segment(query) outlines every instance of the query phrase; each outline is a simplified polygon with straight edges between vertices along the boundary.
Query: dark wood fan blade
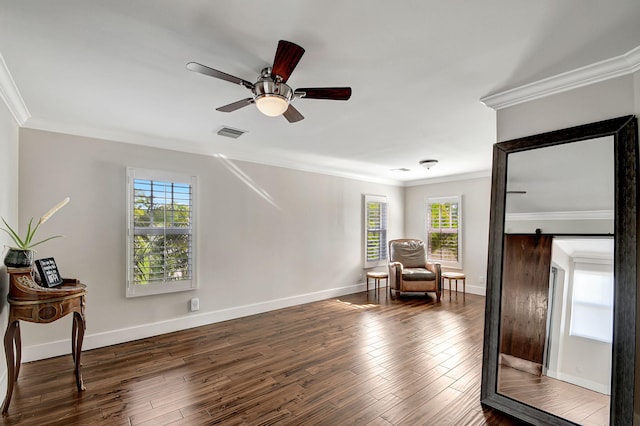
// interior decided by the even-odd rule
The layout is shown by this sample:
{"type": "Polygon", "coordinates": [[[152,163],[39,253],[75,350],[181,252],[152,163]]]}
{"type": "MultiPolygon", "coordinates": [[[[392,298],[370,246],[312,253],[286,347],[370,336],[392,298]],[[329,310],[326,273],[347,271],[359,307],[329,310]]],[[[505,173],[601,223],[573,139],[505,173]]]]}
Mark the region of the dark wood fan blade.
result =
{"type": "Polygon", "coordinates": [[[195,62],[189,62],[186,66],[188,70],[200,73],[209,76],[228,81],[232,83],[239,84],[247,88],[252,89],[254,84],[242,79],[223,72],[203,65],[195,62]]]}
{"type": "Polygon", "coordinates": [[[283,82],[285,82],[289,79],[290,75],[297,65],[304,53],[305,49],[292,42],[280,40],[278,45],[273,64],[271,74],[280,76],[283,82]]]}
{"type": "Polygon", "coordinates": [[[254,103],[254,99],[252,98],[246,98],[218,108],[216,108],[217,111],[226,112],[232,112],[239,109],[254,103]]]}
{"type": "Polygon", "coordinates": [[[290,104],[287,110],[283,113],[283,115],[288,121],[288,122],[292,123],[300,121],[304,119],[304,116],[294,107],[290,104]]]}
{"type": "Polygon", "coordinates": [[[299,88],[295,90],[295,94],[301,96],[302,98],[317,99],[342,100],[346,100],[350,99],[352,91],[350,87],[329,87],[325,88],[299,88]]]}

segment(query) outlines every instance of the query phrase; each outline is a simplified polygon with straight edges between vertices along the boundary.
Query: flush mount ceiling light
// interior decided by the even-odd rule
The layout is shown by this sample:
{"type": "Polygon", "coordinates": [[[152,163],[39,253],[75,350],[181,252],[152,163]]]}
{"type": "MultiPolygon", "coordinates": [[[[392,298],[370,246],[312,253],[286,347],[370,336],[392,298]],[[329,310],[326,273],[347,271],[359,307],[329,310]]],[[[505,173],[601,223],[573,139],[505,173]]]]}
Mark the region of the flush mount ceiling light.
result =
{"type": "Polygon", "coordinates": [[[432,159],[425,159],[427,160],[423,160],[419,161],[419,164],[423,167],[427,169],[429,169],[438,163],[438,160],[432,159]]]}

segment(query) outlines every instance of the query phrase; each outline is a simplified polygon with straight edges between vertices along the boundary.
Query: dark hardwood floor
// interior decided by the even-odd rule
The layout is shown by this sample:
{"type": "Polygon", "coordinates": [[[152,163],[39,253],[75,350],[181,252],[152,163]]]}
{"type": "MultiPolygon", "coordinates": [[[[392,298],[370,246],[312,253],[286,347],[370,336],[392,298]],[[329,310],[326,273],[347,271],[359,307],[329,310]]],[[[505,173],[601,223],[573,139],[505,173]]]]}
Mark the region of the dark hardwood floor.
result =
{"type": "Polygon", "coordinates": [[[573,384],[545,376],[538,376],[506,366],[500,365],[498,379],[498,392],[517,400],[544,410],[584,426],[601,426],[609,424],[610,399],[609,395],[605,395],[573,384]]]}
{"type": "Polygon", "coordinates": [[[505,416],[483,406],[479,403],[484,311],[484,297],[444,293],[441,304],[434,304],[435,297],[409,297],[398,300],[385,297],[384,288],[377,299],[373,290],[127,343],[83,352],[83,376],[87,390],[78,394],[75,388],[71,355],[23,364],[5,425],[214,425],[450,425],[517,424],[505,416]]]}

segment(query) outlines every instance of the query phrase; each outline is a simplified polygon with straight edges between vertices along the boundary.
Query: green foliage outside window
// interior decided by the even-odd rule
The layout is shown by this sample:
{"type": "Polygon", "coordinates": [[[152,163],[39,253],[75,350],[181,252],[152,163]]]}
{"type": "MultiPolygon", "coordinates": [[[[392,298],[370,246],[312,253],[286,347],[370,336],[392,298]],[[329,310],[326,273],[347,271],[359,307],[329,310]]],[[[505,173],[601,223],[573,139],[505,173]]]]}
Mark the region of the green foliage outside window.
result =
{"type": "Polygon", "coordinates": [[[458,234],[459,220],[459,207],[458,203],[445,202],[443,203],[433,203],[429,204],[428,232],[428,255],[430,259],[446,262],[459,262],[459,238],[458,234]]]}
{"type": "Polygon", "coordinates": [[[387,242],[386,234],[387,220],[386,216],[387,204],[380,202],[368,202],[366,206],[367,210],[367,230],[366,251],[367,261],[385,260],[387,256],[386,246],[387,242]]]}
{"type": "Polygon", "coordinates": [[[135,179],[134,184],[134,248],[133,252],[134,260],[134,284],[142,285],[157,282],[184,280],[191,278],[191,189],[188,185],[135,179]]]}

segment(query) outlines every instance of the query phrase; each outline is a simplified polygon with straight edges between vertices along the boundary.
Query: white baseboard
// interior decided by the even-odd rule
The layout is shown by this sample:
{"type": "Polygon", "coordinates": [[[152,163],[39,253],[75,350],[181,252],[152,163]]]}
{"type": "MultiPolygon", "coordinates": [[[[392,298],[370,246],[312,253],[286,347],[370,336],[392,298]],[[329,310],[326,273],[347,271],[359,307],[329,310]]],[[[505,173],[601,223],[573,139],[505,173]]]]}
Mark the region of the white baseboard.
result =
{"type": "Polygon", "coordinates": [[[8,384],[7,376],[7,372],[6,365],[4,369],[4,370],[0,376],[0,389],[4,390],[6,393],[6,391],[8,384]]]}
{"type": "Polygon", "coordinates": [[[579,377],[560,372],[548,370],[546,374],[550,377],[570,383],[574,384],[578,386],[592,390],[606,395],[610,395],[610,388],[608,384],[604,384],[593,381],[579,377]]]}
{"type": "MultiPolygon", "coordinates": [[[[466,289],[468,294],[475,294],[479,296],[486,296],[487,294],[487,288],[483,286],[475,285],[471,285],[467,284],[467,288],[466,289]]],[[[447,291],[449,291],[449,287],[447,287],[447,291]]],[[[460,290],[460,288],[457,289],[460,290]]]]}
{"type": "MultiPolygon", "coordinates": [[[[198,314],[196,313],[174,319],[94,334],[85,334],[83,345],[83,351],[117,344],[168,333],[224,321],[284,308],[331,298],[359,292],[366,290],[366,282],[352,285],[262,302],[198,314]]],[[[29,362],[69,354],[71,345],[70,339],[22,347],[22,362],[29,362]]],[[[3,379],[6,387],[6,370],[3,379]]]]}

